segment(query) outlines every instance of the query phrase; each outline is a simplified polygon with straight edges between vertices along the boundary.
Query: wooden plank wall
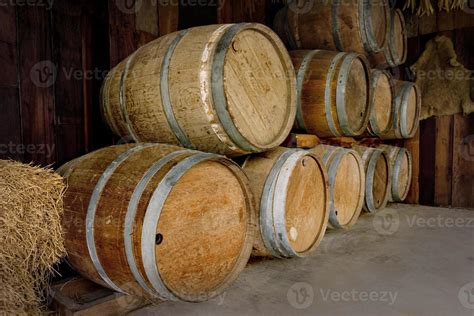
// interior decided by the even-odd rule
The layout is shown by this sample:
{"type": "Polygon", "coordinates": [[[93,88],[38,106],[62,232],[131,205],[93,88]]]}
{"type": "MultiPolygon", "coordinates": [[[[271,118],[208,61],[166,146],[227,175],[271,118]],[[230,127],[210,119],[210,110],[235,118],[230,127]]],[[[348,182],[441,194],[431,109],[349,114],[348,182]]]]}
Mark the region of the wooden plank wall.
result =
{"type": "MultiPolygon", "coordinates": [[[[468,148],[468,145],[460,145],[464,142],[468,144],[469,135],[474,134],[470,128],[473,123],[473,118],[460,115],[454,115],[427,119],[421,122],[419,136],[404,143],[406,147],[410,148],[414,157],[413,185],[407,198],[408,203],[441,206],[474,207],[474,181],[472,175],[474,168],[471,161],[463,158],[463,148],[468,148]],[[460,179],[464,182],[464,186],[459,185],[460,179]],[[471,175],[470,179],[467,175],[471,175]]],[[[432,28],[433,33],[425,34],[408,39],[408,56],[406,64],[395,71],[395,75],[404,80],[415,80],[407,67],[416,62],[423,51],[426,43],[437,35],[445,35],[452,39],[459,61],[469,69],[474,69],[474,28],[470,27],[459,29],[451,29],[455,26],[466,25],[466,20],[460,19],[454,24],[447,23],[435,24],[437,28],[432,28]]],[[[437,14],[436,22],[451,20],[450,16],[437,14]]],[[[419,33],[428,32],[427,21],[424,26],[419,26],[419,33]]]]}

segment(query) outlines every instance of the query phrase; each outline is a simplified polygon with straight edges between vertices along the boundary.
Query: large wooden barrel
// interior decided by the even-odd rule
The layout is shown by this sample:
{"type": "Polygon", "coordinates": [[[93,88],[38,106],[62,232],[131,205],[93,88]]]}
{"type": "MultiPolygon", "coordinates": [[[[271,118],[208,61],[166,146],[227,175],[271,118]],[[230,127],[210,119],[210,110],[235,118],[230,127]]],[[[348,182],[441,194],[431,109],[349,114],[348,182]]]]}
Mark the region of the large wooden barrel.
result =
{"type": "Polygon", "coordinates": [[[404,81],[396,81],[394,85],[395,87],[395,96],[392,105],[392,125],[389,130],[379,135],[380,139],[403,139],[412,138],[415,134],[419,126],[419,120],[421,109],[421,96],[419,88],[415,83],[404,81]]]}
{"type": "Polygon", "coordinates": [[[360,156],[356,151],[339,147],[324,145],[319,145],[309,151],[320,158],[325,165],[328,173],[330,198],[331,198],[330,204],[329,225],[330,228],[348,228],[355,224],[361,212],[364,203],[365,183],[365,177],[364,166],[360,156]]]}
{"type": "Polygon", "coordinates": [[[358,0],[342,1],[334,0],[330,1],[322,0],[304,0],[300,1],[293,1],[279,12],[275,17],[274,28],[287,45],[293,49],[322,49],[363,53],[376,53],[382,50],[388,37],[390,24],[390,10],[387,0],[358,0]]]}
{"type": "Polygon", "coordinates": [[[365,181],[365,197],[364,210],[368,212],[373,213],[385,208],[389,200],[391,191],[391,171],[390,162],[387,154],[383,150],[379,149],[356,145],[353,147],[361,156],[364,163],[366,176],[365,181]]]}
{"type": "Polygon", "coordinates": [[[284,45],[272,30],[260,24],[244,23],[196,27],[164,36],[143,46],[113,69],[104,82],[102,92],[102,112],[108,124],[116,135],[127,136],[138,142],[161,142],[220,154],[237,155],[265,151],[279,146],[287,136],[294,122],[296,97],[294,68],[284,45]]]}
{"type": "Polygon", "coordinates": [[[329,213],[329,198],[327,176],[324,165],[315,155],[303,150],[298,150],[279,147],[272,151],[259,154],[248,157],[243,164],[243,168],[249,179],[251,189],[256,199],[259,219],[259,232],[255,242],[253,255],[257,256],[290,257],[303,257],[308,255],[318,246],[326,231],[329,213]]]}
{"type": "Polygon", "coordinates": [[[367,134],[371,136],[378,136],[388,132],[392,125],[392,106],[394,95],[394,88],[391,76],[388,72],[374,68],[371,73],[371,77],[370,86],[371,84],[370,111],[369,120],[367,130],[367,134]]]}
{"type": "Polygon", "coordinates": [[[392,176],[391,183],[391,193],[390,202],[403,202],[408,194],[410,188],[412,176],[412,159],[411,154],[406,148],[402,148],[393,146],[386,145],[382,145],[378,147],[386,152],[389,158],[392,176]]]}
{"type": "Polygon", "coordinates": [[[290,52],[297,74],[297,105],[296,128],[321,137],[358,136],[366,130],[368,122],[370,90],[370,69],[364,56],[360,54],[327,51],[321,50],[299,50],[290,52]]]}
{"type": "Polygon", "coordinates": [[[246,264],[251,253],[255,232],[255,217],[252,198],[247,179],[241,169],[227,158],[213,154],[199,152],[169,145],[144,143],[113,146],[96,151],[73,161],[60,168],[58,172],[64,176],[68,185],[64,200],[65,210],[63,221],[69,263],[83,276],[99,284],[120,292],[165,300],[202,301],[219,294],[234,280],[246,264]]]}
{"type": "Polygon", "coordinates": [[[380,52],[369,56],[369,60],[373,66],[382,67],[396,67],[403,64],[406,60],[407,54],[407,32],[403,13],[399,8],[391,11],[390,28],[389,37],[383,50],[380,52]]]}

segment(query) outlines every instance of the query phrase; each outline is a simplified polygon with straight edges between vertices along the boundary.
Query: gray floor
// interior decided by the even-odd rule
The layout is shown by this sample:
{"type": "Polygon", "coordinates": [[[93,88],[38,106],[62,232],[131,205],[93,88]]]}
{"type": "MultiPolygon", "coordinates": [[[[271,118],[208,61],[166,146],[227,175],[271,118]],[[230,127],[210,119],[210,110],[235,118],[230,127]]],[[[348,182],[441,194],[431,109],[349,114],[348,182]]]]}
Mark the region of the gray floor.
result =
{"type": "Polygon", "coordinates": [[[269,260],[252,262],[241,275],[235,284],[219,297],[208,302],[197,304],[170,302],[136,311],[132,315],[341,315],[474,315],[474,210],[446,209],[404,205],[398,204],[375,215],[364,214],[350,232],[329,232],[316,252],[310,258],[285,260],[269,260]]]}

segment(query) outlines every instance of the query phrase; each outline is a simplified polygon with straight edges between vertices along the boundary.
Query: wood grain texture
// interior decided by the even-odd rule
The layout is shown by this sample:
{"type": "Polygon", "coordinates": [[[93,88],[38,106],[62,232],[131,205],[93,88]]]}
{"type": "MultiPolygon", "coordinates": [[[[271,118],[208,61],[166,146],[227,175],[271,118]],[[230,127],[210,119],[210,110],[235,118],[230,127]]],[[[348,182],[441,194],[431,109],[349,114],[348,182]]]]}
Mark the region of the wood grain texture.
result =
{"type": "Polygon", "coordinates": [[[142,298],[117,293],[102,287],[82,277],[67,279],[52,285],[52,306],[55,312],[67,316],[92,316],[100,314],[104,316],[123,315],[148,305],[148,302],[142,298]]]}
{"type": "Polygon", "coordinates": [[[388,156],[387,154],[374,148],[357,145],[353,147],[361,156],[364,163],[366,178],[365,197],[364,210],[368,212],[374,213],[385,208],[389,200],[391,191],[391,169],[388,156]],[[380,155],[376,156],[379,151],[380,155]]]}
{"type": "MultiPolygon", "coordinates": [[[[188,301],[202,301],[219,294],[233,281],[244,267],[250,255],[254,238],[255,216],[251,194],[247,187],[247,180],[240,168],[221,156],[214,156],[184,171],[184,175],[173,183],[171,191],[164,202],[155,233],[161,237],[152,251],[156,251],[156,265],[166,287],[178,298],[188,301]]],[[[124,238],[125,220],[132,194],[148,169],[161,158],[182,149],[174,146],[156,144],[138,150],[117,166],[105,184],[97,202],[93,225],[94,237],[98,259],[110,280],[125,293],[148,297],[153,296],[135,280],[125,250],[126,245],[124,238]]],[[[91,231],[86,229],[86,218],[92,193],[99,179],[114,160],[125,151],[140,145],[120,145],[105,148],[77,159],[63,166],[59,171],[66,179],[68,187],[65,197],[65,213],[63,223],[69,262],[81,275],[103,286],[110,287],[99,274],[91,258],[91,253],[86,240],[91,231]]],[[[178,163],[198,153],[190,150],[171,159],[151,177],[138,201],[135,217],[132,221],[132,250],[138,270],[148,287],[152,287],[143,262],[142,243],[142,232],[146,217],[152,196],[160,183],[178,163]]]]}
{"type": "Polygon", "coordinates": [[[380,145],[378,148],[384,151],[388,157],[389,162],[390,166],[392,179],[391,180],[392,188],[389,202],[403,202],[408,194],[411,185],[412,175],[412,162],[411,153],[406,149],[395,146],[385,145],[380,145]]]}
{"type": "Polygon", "coordinates": [[[419,127],[419,121],[421,109],[421,97],[420,90],[415,83],[399,80],[395,80],[394,85],[395,97],[392,103],[392,110],[393,116],[391,128],[386,132],[380,135],[380,138],[387,140],[390,139],[403,139],[412,138],[415,134],[419,127]],[[402,129],[404,125],[406,130],[402,129]]]}
{"type": "Polygon", "coordinates": [[[396,67],[403,64],[406,60],[408,47],[407,42],[407,29],[404,16],[400,9],[396,9],[391,12],[389,36],[382,51],[378,53],[369,55],[369,60],[373,67],[380,68],[396,67]]]}
{"type": "MultiPolygon", "coordinates": [[[[325,233],[329,214],[329,198],[327,176],[324,166],[320,160],[308,152],[299,151],[302,155],[293,162],[291,156],[277,171],[277,177],[275,181],[286,181],[284,186],[279,186],[279,182],[275,182],[275,186],[283,191],[276,191],[271,195],[269,204],[274,214],[284,214],[285,226],[285,233],[296,256],[304,257],[313,252],[319,244],[325,233]],[[289,177],[285,180],[284,175],[286,168],[291,170],[289,177]],[[284,196],[285,204],[279,204],[276,199],[284,196]]],[[[298,151],[291,150],[280,147],[271,151],[251,156],[243,163],[243,168],[250,181],[250,187],[256,200],[256,204],[259,216],[259,233],[255,241],[253,255],[258,256],[271,256],[275,252],[283,257],[289,257],[279,253],[278,249],[269,249],[264,241],[265,237],[262,226],[266,210],[262,208],[262,201],[265,187],[271,179],[270,173],[284,153],[294,152],[293,156],[298,155],[298,151]]],[[[274,219],[271,229],[275,229],[277,219],[274,219]]],[[[279,243],[275,235],[275,243],[279,243]]]]}
{"type": "Polygon", "coordinates": [[[474,117],[472,114],[466,117],[459,114],[454,115],[453,138],[453,156],[452,160],[453,164],[452,169],[452,207],[465,207],[474,208],[474,123],[474,117]]]}
{"type": "Polygon", "coordinates": [[[420,128],[413,138],[405,141],[404,146],[411,152],[412,156],[412,177],[410,189],[408,194],[405,200],[406,203],[413,204],[419,204],[420,188],[419,180],[420,176],[420,132],[420,128]]]}
{"type": "Polygon", "coordinates": [[[371,90],[369,82],[370,78],[369,67],[365,58],[359,55],[320,50],[313,51],[305,50],[290,51],[290,54],[298,77],[297,88],[300,92],[299,97],[299,108],[296,123],[296,128],[321,137],[350,136],[359,136],[366,130],[370,113],[369,106],[371,90]]]}
{"type": "Polygon", "coordinates": [[[388,36],[390,16],[388,2],[383,0],[373,1],[372,6],[364,6],[364,1],[354,1],[336,5],[335,20],[333,17],[332,2],[317,0],[318,1],[293,2],[283,9],[275,21],[275,29],[284,40],[293,49],[319,49],[336,50],[366,54],[371,51],[378,52],[383,48],[388,36]],[[334,38],[334,30],[338,31],[340,44],[337,44],[338,40],[334,38]],[[369,42],[374,42],[370,46],[369,42]],[[286,32],[282,30],[290,30],[286,32]]]}
{"type": "Polygon", "coordinates": [[[326,145],[319,145],[309,151],[324,161],[328,173],[330,194],[333,206],[332,211],[337,218],[338,223],[338,227],[334,225],[329,225],[330,228],[348,228],[354,225],[359,217],[364,203],[365,187],[365,175],[363,163],[359,154],[353,150],[326,145]],[[335,170],[332,174],[331,170],[335,170]]]}
{"type": "Polygon", "coordinates": [[[23,132],[23,144],[32,146],[36,149],[25,153],[24,160],[28,162],[33,161],[38,164],[47,165],[53,163],[56,158],[54,152],[55,145],[54,134],[54,95],[52,85],[55,79],[54,72],[54,65],[52,61],[51,48],[49,14],[45,7],[37,6],[18,6],[18,46],[20,47],[18,65],[19,63],[20,91],[20,102],[23,132]],[[41,147],[52,149],[52,155],[40,150],[41,147]]]}
{"type": "Polygon", "coordinates": [[[139,49],[133,57],[129,57],[112,70],[104,85],[102,99],[105,118],[115,133],[122,136],[133,135],[137,140],[178,144],[183,140],[178,140],[177,127],[173,127],[163,107],[164,101],[160,85],[162,72],[168,69],[168,92],[173,115],[185,138],[189,139],[190,146],[209,152],[237,155],[271,149],[281,144],[288,134],[294,120],[296,95],[294,87],[295,77],[291,61],[283,45],[271,30],[259,24],[238,25],[240,28],[225,51],[226,56],[222,71],[223,80],[217,84],[211,82],[217,71],[213,57],[217,46],[223,36],[228,32],[232,25],[214,25],[189,29],[179,41],[170,58],[168,68],[162,68],[165,55],[178,33],[174,33],[159,39],[139,49]],[[218,115],[213,93],[219,86],[223,88],[225,108],[232,122],[222,122],[218,115]],[[121,109],[120,100],[121,77],[128,64],[129,69],[122,83],[125,91],[123,101],[125,109],[121,109]],[[228,129],[233,126],[249,145],[242,145],[228,129]],[[124,118],[124,113],[128,113],[129,123],[124,118]]]}

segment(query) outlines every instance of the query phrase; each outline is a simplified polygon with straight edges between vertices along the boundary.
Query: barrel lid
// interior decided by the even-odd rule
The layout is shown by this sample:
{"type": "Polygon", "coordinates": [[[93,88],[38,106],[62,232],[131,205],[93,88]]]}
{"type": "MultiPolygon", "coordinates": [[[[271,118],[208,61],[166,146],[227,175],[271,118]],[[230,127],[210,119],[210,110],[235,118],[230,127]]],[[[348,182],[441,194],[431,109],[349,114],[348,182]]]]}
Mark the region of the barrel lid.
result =
{"type": "MultiPolygon", "coordinates": [[[[226,108],[237,131],[229,135],[239,146],[239,142],[232,134],[238,133],[256,151],[273,148],[279,145],[286,137],[294,122],[296,111],[296,86],[294,69],[289,55],[280,39],[271,29],[259,24],[247,23],[234,26],[223,35],[220,43],[225,51],[225,58],[214,60],[214,67],[213,76],[222,76],[222,82],[216,81],[217,85],[213,86],[213,90],[222,90],[226,108]],[[220,66],[219,62],[224,62],[220,66]]],[[[215,98],[219,94],[214,92],[214,102],[224,101],[215,98]]],[[[219,46],[215,55],[219,55],[219,46]]],[[[222,122],[225,128],[228,123],[222,122]]]]}

